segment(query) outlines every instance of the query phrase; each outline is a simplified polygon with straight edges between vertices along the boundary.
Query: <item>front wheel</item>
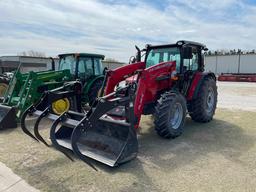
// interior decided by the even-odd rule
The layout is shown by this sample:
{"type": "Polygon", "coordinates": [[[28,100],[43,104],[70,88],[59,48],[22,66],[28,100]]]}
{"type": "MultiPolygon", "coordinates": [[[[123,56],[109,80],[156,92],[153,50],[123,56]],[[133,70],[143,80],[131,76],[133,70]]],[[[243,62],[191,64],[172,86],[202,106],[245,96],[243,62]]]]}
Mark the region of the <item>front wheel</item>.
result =
{"type": "Polygon", "coordinates": [[[182,134],[187,110],[186,105],[186,101],[184,97],[181,94],[173,92],[165,92],[157,102],[154,115],[155,119],[154,123],[155,125],[155,129],[158,135],[165,138],[174,138],[182,134]]]}

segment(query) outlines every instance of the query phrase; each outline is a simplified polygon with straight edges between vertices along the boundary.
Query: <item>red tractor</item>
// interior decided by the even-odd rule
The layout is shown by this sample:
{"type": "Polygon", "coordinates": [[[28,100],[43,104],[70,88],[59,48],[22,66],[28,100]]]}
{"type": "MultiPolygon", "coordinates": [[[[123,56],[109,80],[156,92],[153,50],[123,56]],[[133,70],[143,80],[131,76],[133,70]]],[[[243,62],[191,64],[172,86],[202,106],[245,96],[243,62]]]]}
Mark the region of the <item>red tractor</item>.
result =
{"type": "Polygon", "coordinates": [[[141,115],[153,114],[156,133],[162,137],[167,138],[174,138],[182,134],[187,113],[189,114],[194,121],[203,123],[211,121],[215,112],[217,100],[217,93],[216,78],[214,74],[204,72],[204,66],[203,51],[207,50],[206,46],[199,43],[181,40],[174,44],[160,45],[155,46],[151,45],[147,45],[142,51],[138,50],[136,58],[136,62],[107,72],[105,78],[101,95],[105,95],[98,98],[87,113],[77,113],[69,111],[59,116],[51,114],[46,116],[54,121],[50,133],[50,138],[54,147],[66,154],[66,149],[72,150],[78,157],[88,163],[88,157],[96,160],[110,166],[116,166],[132,159],[136,157],[138,150],[138,143],[136,131],[139,126],[141,115]],[[141,51],[145,53],[145,60],[141,62],[141,51]],[[122,82],[125,86],[118,86],[122,82]]]}

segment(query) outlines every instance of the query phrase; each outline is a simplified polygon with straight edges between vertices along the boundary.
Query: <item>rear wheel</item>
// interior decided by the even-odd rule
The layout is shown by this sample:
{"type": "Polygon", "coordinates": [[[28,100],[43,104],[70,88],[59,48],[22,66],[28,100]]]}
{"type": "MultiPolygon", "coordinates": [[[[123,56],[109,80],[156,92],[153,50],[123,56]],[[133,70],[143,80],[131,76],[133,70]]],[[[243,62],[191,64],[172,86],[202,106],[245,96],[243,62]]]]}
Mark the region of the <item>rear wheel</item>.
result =
{"type": "Polygon", "coordinates": [[[182,134],[185,121],[186,113],[187,110],[186,105],[186,101],[184,97],[181,94],[172,92],[165,92],[157,102],[154,115],[155,119],[154,123],[156,132],[162,137],[167,138],[174,138],[182,134]]]}
{"type": "Polygon", "coordinates": [[[217,102],[217,90],[216,81],[212,78],[206,78],[201,86],[199,90],[198,97],[191,102],[189,108],[189,113],[192,119],[197,122],[208,122],[212,120],[213,116],[215,113],[217,102]]]}
{"type": "Polygon", "coordinates": [[[95,100],[99,94],[100,91],[103,83],[103,81],[104,80],[100,79],[98,80],[92,84],[92,85],[89,91],[88,95],[89,101],[89,105],[93,105],[92,104],[95,100]]]}
{"type": "Polygon", "coordinates": [[[4,97],[6,90],[7,92],[9,81],[8,80],[4,78],[0,78],[0,97],[4,97]]]}

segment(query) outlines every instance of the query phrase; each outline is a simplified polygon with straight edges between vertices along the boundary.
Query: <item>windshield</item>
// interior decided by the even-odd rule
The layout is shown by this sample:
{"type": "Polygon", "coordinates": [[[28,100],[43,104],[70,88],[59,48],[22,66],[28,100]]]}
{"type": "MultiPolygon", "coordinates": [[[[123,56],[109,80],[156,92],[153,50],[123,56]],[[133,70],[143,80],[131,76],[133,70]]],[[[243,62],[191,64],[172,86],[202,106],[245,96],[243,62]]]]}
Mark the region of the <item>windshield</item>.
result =
{"type": "Polygon", "coordinates": [[[60,58],[59,70],[69,69],[71,73],[71,74],[75,75],[76,61],[75,57],[72,55],[67,55],[69,56],[64,56],[60,58]]]}
{"type": "Polygon", "coordinates": [[[170,47],[166,48],[159,48],[151,49],[148,54],[147,56],[146,63],[146,68],[150,67],[162,62],[175,61],[176,61],[176,70],[179,71],[180,63],[180,49],[176,47],[170,47]]]}

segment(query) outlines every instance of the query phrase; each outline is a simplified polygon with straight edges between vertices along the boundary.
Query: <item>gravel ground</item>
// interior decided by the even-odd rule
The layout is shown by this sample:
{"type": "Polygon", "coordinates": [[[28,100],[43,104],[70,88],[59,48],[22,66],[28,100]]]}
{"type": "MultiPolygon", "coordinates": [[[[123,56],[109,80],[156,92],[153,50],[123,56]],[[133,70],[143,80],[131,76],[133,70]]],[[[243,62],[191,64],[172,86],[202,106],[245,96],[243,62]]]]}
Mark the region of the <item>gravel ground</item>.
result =
{"type": "MultiPolygon", "coordinates": [[[[170,140],[163,139],[157,136],[153,129],[153,122],[151,116],[144,116],[140,125],[141,129],[139,135],[139,151],[138,158],[117,168],[110,168],[92,161],[98,169],[97,172],[92,169],[79,160],[72,162],[63,155],[56,151],[41,144],[35,142],[23,134],[20,129],[5,130],[0,132],[0,161],[4,163],[29,183],[33,186],[43,191],[160,191],[255,191],[256,187],[256,133],[255,126],[256,122],[254,108],[250,111],[239,110],[245,106],[239,108],[233,107],[236,105],[225,105],[226,99],[220,98],[219,108],[216,113],[214,120],[210,123],[204,124],[194,123],[188,116],[186,123],[184,134],[176,139],[170,140]],[[226,106],[230,109],[222,109],[226,106]]],[[[247,99],[248,94],[255,96],[255,89],[254,85],[249,85],[248,89],[243,86],[241,90],[237,84],[234,89],[225,83],[219,83],[219,97],[227,96],[227,100],[234,94],[241,95],[241,99],[247,99]],[[238,88],[241,92],[237,93],[238,88]]]]}
{"type": "Polygon", "coordinates": [[[256,111],[256,83],[236,82],[218,82],[218,90],[219,94],[218,101],[218,107],[221,108],[236,109],[250,111],[256,111]]]}

